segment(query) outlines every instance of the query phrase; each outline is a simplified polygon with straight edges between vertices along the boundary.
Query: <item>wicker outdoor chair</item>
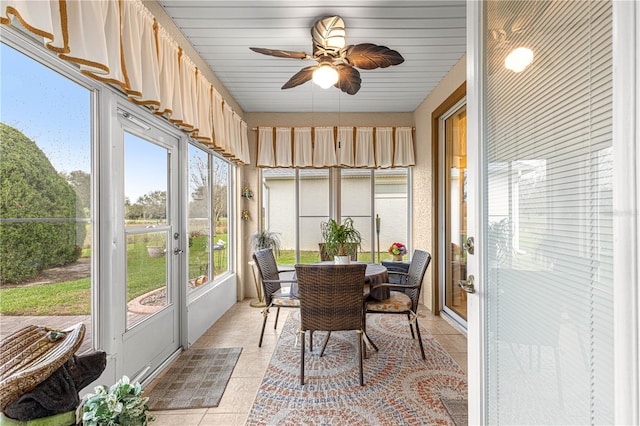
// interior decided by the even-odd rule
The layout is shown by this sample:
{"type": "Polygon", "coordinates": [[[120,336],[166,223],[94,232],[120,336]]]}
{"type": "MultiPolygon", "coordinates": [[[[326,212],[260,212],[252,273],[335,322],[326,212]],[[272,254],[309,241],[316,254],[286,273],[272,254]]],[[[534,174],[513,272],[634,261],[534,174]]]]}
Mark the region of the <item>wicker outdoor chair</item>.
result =
{"type": "Polygon", "coordinates": [[[286,280],[280,279],[280,273],[271,247],[254,252],[253,258],[260,273],[263,289],[264,299],[266,306],[262,311],[263,317],[263,323],[260,336],[259,347],[261,347],[262,343],[269,310],[273,306],[277,307],[274,329],[276,329],[280,310],[281,307],[294,308],[300,308],[300,303],[298,298],[293,295],[294,285],[296,281],[292,279],[286,280]],[[281,284],[286,283],[291,284],[289,294],[282,291],[281,284]]]}
{"type": "Polygon", "coordinates": [[[332,265],[299,264],[295,266],[298,281],[301,315],[301,351],[300,384],[304,385],[305,331],[329,331],[319,356],[324,353],[331,331],[356,330],[358,338],[357,353],[359,365],[359,384],[363,386],[363,350],[364,316],[363,288],[365,280],[366,264],[332,265]]]}
{"type": "MultiPolygon", "coordinates": [[[[415,336],[412,324],[415,320],[415,327],[421,352],[422,358],[426,359],[417,318],[417,311],[420,293],[424,276],[431,259],[431,255],[428,252],[420,250],[415,250],[407,273],[389,271],[389,275],[397,274],[402,277],[399,284],[383,283],[375,285],[372,289],[385,287],[390,289],[390,297],[381,301],[368,299],[366,303],[366,313],[402,314],[407,315],[412,336],[415,340],[415,336]]],[[[378,349],[374,342],[370,341],[376,351],[378,349]]]]}

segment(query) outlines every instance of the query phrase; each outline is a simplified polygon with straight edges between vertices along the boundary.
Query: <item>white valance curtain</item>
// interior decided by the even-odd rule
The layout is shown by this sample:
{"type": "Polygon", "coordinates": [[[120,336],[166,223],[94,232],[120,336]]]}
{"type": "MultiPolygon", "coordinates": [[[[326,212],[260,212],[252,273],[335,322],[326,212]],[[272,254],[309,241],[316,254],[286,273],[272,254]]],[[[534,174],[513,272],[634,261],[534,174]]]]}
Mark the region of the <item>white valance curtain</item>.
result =
{"type": "Polygon", "coordinates": [[[287,128],[258,127],[258,152],[257,167],[268,167],[301,168],[308,167],[378,168],[407,167],[415,165],[413,141],[413,129],[409,127],[317,127],[287,128]]]}
{"type": "Polygon", "coordinates": [[[18,19],[27,30],[43,38],[45,46],[58,54],[61,59],[77,64],[83,73],[93,78],[116,86],[126,94],[132,102],[148,107],[155,113],[164,117],[197,140],[211,147],[237,163],[246,164],[250,162],[246,123],[224,101],[220,95],[165,29],[161,27],[140,0],[104,0],[82,1],[52,0],[0,0],[0,24],[10,25],[13,19],[18,19]]]}

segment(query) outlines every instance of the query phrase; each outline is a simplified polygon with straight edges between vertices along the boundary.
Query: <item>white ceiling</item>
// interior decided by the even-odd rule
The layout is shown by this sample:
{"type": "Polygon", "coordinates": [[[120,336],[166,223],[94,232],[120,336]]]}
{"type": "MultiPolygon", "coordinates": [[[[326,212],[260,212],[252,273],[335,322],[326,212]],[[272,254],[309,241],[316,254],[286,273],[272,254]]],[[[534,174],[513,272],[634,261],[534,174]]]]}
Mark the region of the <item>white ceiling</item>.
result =
{"type": "Polygon", "coordinates": [[[323,2],[298,0],[268,1],[209,1],[157,0],[244,110],[250,112],[413,112],[443,77],[464,54],[466,47],[466,14],[465,1],[343,1],[327,0],[323,2]],[[347,33],[347,44],[372,43],[386,46],[399,52],[406,60],[402,64],[383,69],[361,70],[362,86],[356,95],[348,95],[333,87],[323,90],[311,82],[286,90],[279,89],[295,72],[315,62],[267,56],[250,51],[249,46],[312,53],[310,29],[319,17],[337,15],[343,17],[347,33]]]}

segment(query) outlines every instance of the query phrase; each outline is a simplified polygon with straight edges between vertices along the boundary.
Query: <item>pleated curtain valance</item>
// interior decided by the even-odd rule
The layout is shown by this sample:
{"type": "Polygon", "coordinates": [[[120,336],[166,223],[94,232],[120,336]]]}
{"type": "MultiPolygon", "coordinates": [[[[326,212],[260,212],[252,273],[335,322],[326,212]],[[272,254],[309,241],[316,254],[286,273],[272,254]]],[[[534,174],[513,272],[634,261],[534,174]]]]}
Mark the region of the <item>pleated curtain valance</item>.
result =
{"type": "Polygon", "coordinates": [[[386,168],[415,166],[413,139],[413,129],[409,127],[356,127],[340,126],[338,127],[302,127],[298,128],[280,127],[258,127],[258,149],[257,166],[269,168],[304,168],[309,167],[320,168],[331,167],[354,168],[386,168]]]}
{"type": "Polygon", "coordinates": [[[154,113],[164,117],[195,139],[220,152],[234,162],[247,165],[250,161],[246,123],[224,101],[221,96],[167,31],[159,25],[153,16],[140,0],[104,0],[82,1],[50,0],[0,0],[0,24],[10,25],[15,18],[29,31],[44,39],[44,45],[63,59],[77,65],[83,74],[116,87],[127,95],[132,102],[148,107],[154,113]]]}

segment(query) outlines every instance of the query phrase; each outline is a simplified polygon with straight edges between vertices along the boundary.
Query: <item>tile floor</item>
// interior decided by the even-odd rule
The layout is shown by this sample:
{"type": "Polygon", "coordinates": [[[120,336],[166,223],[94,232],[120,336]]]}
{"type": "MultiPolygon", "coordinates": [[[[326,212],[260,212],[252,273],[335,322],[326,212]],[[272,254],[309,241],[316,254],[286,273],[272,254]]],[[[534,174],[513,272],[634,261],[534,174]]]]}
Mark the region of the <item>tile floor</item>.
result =
{"type": "MultiPolygon", "coordinates": [[[[183,426],[222,425],[228,426],[244,425],[273,352],[279,334],[291,309],[282,309],[277,330],[273,330],[274,312],[269,316],[262,347],[257,347],[262,320],[260,309],[249,307],[250,298],[236,304],[219,320],[194,344],[192,348],[242,347],[243,351],[235,367],[219,406],[214,408],[164,411],[152,412],[156,418],[154,426],[176,425],[183,426]]],[[[423,307],[419,307],[419,319],[421,328],[429,331],[459,364],[465,372],[467,368],[466,337],[440,317],[433,315],[423,307]]],[[[153,389],[153,381],[146,389],[153,389]]]]}

